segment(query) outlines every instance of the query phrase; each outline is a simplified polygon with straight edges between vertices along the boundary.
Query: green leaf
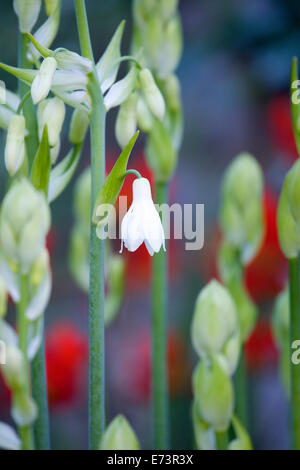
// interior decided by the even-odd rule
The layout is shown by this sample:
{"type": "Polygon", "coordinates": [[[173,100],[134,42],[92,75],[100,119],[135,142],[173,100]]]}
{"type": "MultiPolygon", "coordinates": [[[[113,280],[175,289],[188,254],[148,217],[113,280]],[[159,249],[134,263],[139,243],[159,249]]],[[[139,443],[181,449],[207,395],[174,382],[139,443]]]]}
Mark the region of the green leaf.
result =
{"type": "Polygon", "coordinates": [[[44,47],[36,40],[32,34],[28,33],[26,35],[35,47],[42,57],[46,58],[52,56],[52,50],[48,49],[49,48],[44,47]]]}
{"type": "Polygon", "coordinates": [[[93,214],[93,223],[96,224],[99,222],[99,218],[96,213],[98,206],[104,204],[115,204],[124,182],[127,165],[130,154],[138,136],[139,132],[138,130],[130,140],[126,147],[124,148],[115,164],[105,181],[96,198],[93,214]]]}
{"type": "Polygon", "coordinates": [[[300,156],[300,145],[299,124],[298,122],[300,114],[300,104],[296,102],[299,101],[300,96],[299,95],[299,91],[298,87],[299,83],[298,74],[298,62],[297,57],[293,57],[291,70],[290,83],[290,89],[291,111],[292,123],[294,135],[295,140],[298,153],[300,156]]]}
{"type": "Polygon", "coordinates": [[[81,154],[82,144],[76,144],[73,148],[59,164],[51,171],[49,184],[48,199],[49,203],[53,202],[62,192],[66,187],[70,181],[77,167],[81,154]]]}
{"type": "Polygon", "coordinates": [[[33,162],[31,173],[31,181],[35,188],[44,192],[47,198],[48,192],[49,178],[50,176],[51,162],[48,138],[47,126],[45,126],[43,132],[42,138],[37,152],[33,162]]]}
{"type": "Polygon", "coordinates": [[[19,68],[10,66],[0,62],[0,68],[4,70],[14,76],[26,83],[26,84],[31,85],[38,71],[38,70],[19,68]]]}

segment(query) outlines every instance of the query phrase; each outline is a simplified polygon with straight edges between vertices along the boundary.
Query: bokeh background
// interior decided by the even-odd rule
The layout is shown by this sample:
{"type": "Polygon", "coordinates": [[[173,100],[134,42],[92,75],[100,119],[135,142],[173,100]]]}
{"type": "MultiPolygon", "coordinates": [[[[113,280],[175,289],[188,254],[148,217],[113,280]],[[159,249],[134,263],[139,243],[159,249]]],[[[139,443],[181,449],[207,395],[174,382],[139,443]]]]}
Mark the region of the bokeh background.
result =
{"type": "MultiPolygon", "coordinates": [[[[246,357],[249,376],[249,404],[251,411],[250,432],[256,448],[275,449],[288,447],[288,413],[286,399],[278,374],[278,352],[272,338],[270,319],[274,298],[286,282],[287,266],[279,248],[276,230],[276,206],[284,175],[297,157],[290,123],[288,89],[291,58],[300,52],[300,6],[298,0],[221,0],[180,0],[184,39],[184,53],[178,72],[182,86],[185,120],[185,131],[178,169],[170,190],[172,202],[205,204],[205,244],[201,252],[187,252],[181,242],[170,242],[170,299],[168,345],[169,381],[171,397],[172,445],[174,449],[193,449],[191,413],[191,373],[195,359],[190,343],[190,325],[195,299],[201,287],[217,274],[215,257],[219,239],[218,214],[222,174],[230,161],[240,152],[245,150],[254,154],[263,167],[265,178],[265,213],[267,228],[265,240],[260,252],[246,272],[248,290],[258,303],[260,312],[257,326],[246,347],[246,357]]],[[[53,448],[87,448],[87,299],[73,281],[68,268],[68,248],[73,221],[72,200],[75,179],[63,195],[52,205],[53,223],[48,243],[51,254],[54,284],[51,302],[46,313],[46,344],[53,448]]],[[[149,293],[150,281],[150,262],[145,250],[141,249],[136,253],[126,256],[126,294],[122,308],[116,320],[107,330],[106,345],[107,377],[107,421],[120,412],[126,415],[141,439],[143,448],[151,448],[150,315],[149,293]]],[[[99,57],[120,21],[125,18],[127,22],[122,51],[128,50],[132,25],[130,0],[88,0],[87,5],[95,55],[99,57]]],[[[10,1],[2,1],[0,20],[0,60],[13,65],[17,63],[17,23],[10,1]]],[[[54,43],[79,52],[73,0],[63,0],[60,31],[54,43]]],[[[109,167],[118,155],[119,150],[114,137],[114,112],[109,116],[107,131],[107,158],[109,167]]],[[[131,165],[149,175],[144,159],[141,139],[132,156],[131,165]]],[[[0,382],[0,419],[9,420],[9,393],[0,382]]],[[[89,164],[89,148],[87,143],[76,176],[89,164]]],[[[1,157],[0,170],[0,190],[2,196],[6,183],[6,174],[1,157]]],[[[0,77],[12,89],[16,88],[16,80],[1,72],[0,77]]],[[[68,150],[66,125],[61,155],[68,150]]],[[[5,141],[1,132],[1,153],[5,141]]]]}

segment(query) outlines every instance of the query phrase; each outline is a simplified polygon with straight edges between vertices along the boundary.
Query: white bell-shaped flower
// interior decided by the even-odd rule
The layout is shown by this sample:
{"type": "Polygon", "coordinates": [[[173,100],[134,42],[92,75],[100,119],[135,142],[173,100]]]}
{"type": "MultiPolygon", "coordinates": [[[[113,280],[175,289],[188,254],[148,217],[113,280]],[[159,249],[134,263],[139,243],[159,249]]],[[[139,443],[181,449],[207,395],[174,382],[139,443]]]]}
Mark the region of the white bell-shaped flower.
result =
{"type": "Polygon", "coordinates": [[[146,178],[139,178],[134,180],[133,187],[133,202],[122,221],[121,232],[122,243],[120,253],[123,249],[123,242],[128,251],[136,251],[144,241],[150,255],[153,256],[154,252],[158,253],[162,245],[165,251],[165,236],[161,221],[152,199],[150,184],[146,178]]]}

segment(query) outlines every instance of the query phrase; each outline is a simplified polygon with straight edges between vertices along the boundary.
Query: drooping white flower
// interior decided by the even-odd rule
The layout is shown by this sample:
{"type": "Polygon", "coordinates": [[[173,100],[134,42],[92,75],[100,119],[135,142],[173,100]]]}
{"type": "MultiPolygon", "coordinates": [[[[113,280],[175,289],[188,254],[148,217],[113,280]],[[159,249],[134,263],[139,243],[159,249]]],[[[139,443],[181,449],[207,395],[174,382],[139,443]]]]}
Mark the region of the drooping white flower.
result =
{"type": "Polygon", "coordinates": [[[164,232],[160,218],[152,200],[150,184],[146,178],[139,178],[134,180],[133,187],[133,202],[122,221],[121,232],[122,243],[120,253],[123,249],[123,242],[128,251],[136,251],[143,242],[144,242],[150,255],[153,256],[154,252],[158,253],[162,245],[165,251],[165,237],[164,232]]]}

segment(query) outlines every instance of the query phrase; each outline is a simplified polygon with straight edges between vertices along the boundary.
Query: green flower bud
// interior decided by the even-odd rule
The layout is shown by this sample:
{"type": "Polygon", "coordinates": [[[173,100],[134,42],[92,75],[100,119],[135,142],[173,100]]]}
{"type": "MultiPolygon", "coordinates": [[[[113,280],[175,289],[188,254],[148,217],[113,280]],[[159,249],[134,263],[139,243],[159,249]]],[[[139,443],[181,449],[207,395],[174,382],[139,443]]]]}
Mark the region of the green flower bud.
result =
{"type": "Polygon", "coordinates": [[[166,0],[158,2],[158,5],[157,5],[161,16],[163,20],[170,18],[175,13],[178,6],[178,4],[179,0],[166,0]]]}
{"type": "Polygon", "coordinates": [[[15,393],[13,399],[12,416],[16,424],[21,427],[30,425],[36,420],[38,412],[37,407],[35,403],[31,397],[26,393],[22,391],[15,393]]]}
{"type": "Polygon", "coordinates": [[[137,120],[138,126],[142,132],[148,133],[151,131],[154,118],[147,105],[143,97],[141,96],[140,96],[137,103],[137,120]]]}
{"type": "Polygon", "coordinates": [[[69,134],[69,139],[72,144],[79,144],[83,142],[87,131],[89,126],[89,117],[87,112],[82,109],[78,108],[73,111],[70,127],[69,134]]]}
{"type": "Polygon", "coordinates": [[[19,28],[22,33],[30,33],[38,18],[41,6],[41,0],[14,0],[13,5],[15,12],[19,19],[19,28]]]}
{"type": "Polygon", "coordinates": [[[240,155],[231,163],[226,171],[224,176],[222,192],[221,223],[223,232],[227,240],[240,250],[243,264],[248,264],[255,256],[260,246],[264,232],[263,219],[262,200],[263,180],[261,168],[256,161],[251,155],[245,153],[240,155]]]}
{"type": "Polygon", "coordinates": [[[32,267],[30,274],[30,282],[33,286],[37,286],[41,283],[44,278],[45,274],[48,270],[49,266],[49,254],[46,248],[41,253],[40,255],[35,261],[32,267]]]}
{"type": "Polygon", "coordinates": [[[226,431],[229,427],[234,407],[234,394],[232,382],[216,358],[212,357],[211,360],[201,360],[194,373],[193,380],[193,387],[196,404],[198,411],[206,423],[211,426],[218,432],[226,431]]]}
{"type": "Polygon", "coordinates": [[[192,413],[194,432],[195,439],[198,450],[216,450],[216,438],[215,433],[212,427],[207,424],[201,417],[199,414],[199,410],[195,401],[192,406],[192,413]]]}
{"type": "Polygon", "coordinates": [[[20,179],[11,187],[4,198],[1,210],[0,219],[0,235],[2,247],[7,257],[13,262],[19,265],[22,272],[27,273],[43,249],[45,244],[45,238],[50,226],[50,212],[47,203],[43,194],[38,191],[25,179],[20,179]]]}
{"type": "Polygon", "coordinates": [[[4,378],[7,385],[12,391],[17,391],[25,387],[26,381],[26,370],[24,358],[23,353],[15,346],[9,343],[6,348],[6,363],[1,366],[4,378]]]}
{"type": "Polygon", "coordinates": [[[234,416],[232,418],[232,422],[234,430],[236,435],[236,439],[232,440],[229,445],[228,450],[252,450],[252,445],[251,440],[247,432],[239,420],[234,416]]]}
{"type": "Polygon", "coordinates": [[[201,290],[197,299],[192,324],[191,336],[194,348],[200,357],[203,357],[221,352],[230,338],[238,333],[238,325],[235,305],[231,296],[227,290],[218,282],[214,280],[201,290]]]}
{"type": "MultiPolygon", "coordinates": [[[[277,215],[277,222],[278,234],[281,248],[285,256],[289,259],[297,257],[300,249],[300,233],[299,229],[291,212],[291,209],[289,201],[289,185],[292,175],[290,171],[286,176],[283,187],[281,193],[278,206],[277,215]]],[[[294,209],[295,212],[295,206],[294,209]]]]}
{"type": "Polygon", "coordinates": [[[5,316],[7,308],[7,293],[5,285],[1,277],[0,278],[0,320],[5,316]]]}
{"type": "Polygon", "coordinates": [[[289,206],[291,214],[294,219],[296,223],[298,228],[300,228],[300,193],[299,189],[300,179],[300,160],[297,160],[290,171],[289,181],[288,188],[288,198],[289,206]]]}
{"type": "Polygon", "coordinates": [[[19,115],[14,115],[11,119],[9,124],[6,143],[5,150],[5,164],[8,172],[12,176],[20,169],[23,163],[25,155],[25,120],[23,116],[19,115]]]}
{"type": "Polygon", "coordinates": [[[160,121],[154,120],[149,136],[146,147],[146,155],[148,163],[155,175],[156,180],[160,182],[167,182],[171,179],[177,164],[178,154],[173,146],[171,138],[168,131],[160,121]]]}
{"type": "Polygon", "coordinates": [[[162,120],[165,113],[165,104],[164,99],[161,92],[156,84],[151,72],[149,69],[144,69],[139,72],[139,79],[142,91],[145,98],[147,104],[150,110],[157,119],[162,120]]]}
{"type": "Polygon", "coordinates": [[[59,0],[45,0],[45,7],[47,16],[50,16],[54,11],[56,7],[59,0]]]}
{"type": "Polygon", "coordinates": [[[277,298],[276,300],[272,317],[272,323],[274,335],[278,346],[280,350],[280,362],[279,364],[281,379],[285,389],[287,396],[290,396],[290,344],[289,335],[290,321],[289,298],[289,291],[287,287],[277,298]]]}
{"type": "Polygon", "coordinates": [[[47,97],[51,88],[52,84],[53,77],[57,67],[57,61],[52,57],[48,57],[44,59],[38,72],[35,77],[31,86],[31,93],[32,99],[34,104],[37,104],[47,97]]]}
{"type": "Polygon", "coordinates": [[[49,145],[54,148],[58,144],[65,116],[65,106],[63,101],[58,98],[52,98],[42,102],[38,107],[37,118],[38,116],[39,137],[41,141],[43,132],[44,126],[47,125],[49,145]]]}
{"type": "Polygon", "coordinates": [[[120,107],[117,117],[116,122],[115,132],[117,141],[121,148],[124,148],[128,143],[131,138],[135,133],[137,128],[136,114],[138,95],[134,92],[120,107]]]}
{"type": "Polygon", "coordinates": [[[162,81],[162,86],[167,105],[170,111],[174,111],[174,112],[179,110],[181,106],[181,102],[180,83],[176,75],[174,74],[170,74],[170,75],[166,77],[166,79],[162,81]]]}
{"type": "Polygon", "coordinates": [[[238,363],[241,345],[240,334],[236,334],[230,338],[225,345],[221,353],[217,354],[216,358],[218,358],[220,363],[228,375],[232,376],[236,370],[238,363]]]}
{"type": "Polygon", "coordinates": [[[163,42],[164,48],[161,48],[161,55],[159,64],[157,64],[157,72],[158,76],[162,78],[166,77],[176,69],[178,65],[182,52],[182,33],[180,17],[178,14],[170,18],[170,19],[165,26],[163,42]]]}
{"type": "Polygon", "coordinates": [[[138,440],[136,435],[127,420],[123,415],[118,415],[109,425],[104,433],[101,441],[100,450],[139,450],[140,448],[138,440]]]}

